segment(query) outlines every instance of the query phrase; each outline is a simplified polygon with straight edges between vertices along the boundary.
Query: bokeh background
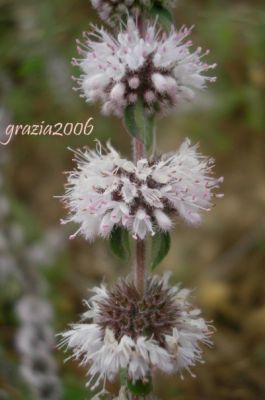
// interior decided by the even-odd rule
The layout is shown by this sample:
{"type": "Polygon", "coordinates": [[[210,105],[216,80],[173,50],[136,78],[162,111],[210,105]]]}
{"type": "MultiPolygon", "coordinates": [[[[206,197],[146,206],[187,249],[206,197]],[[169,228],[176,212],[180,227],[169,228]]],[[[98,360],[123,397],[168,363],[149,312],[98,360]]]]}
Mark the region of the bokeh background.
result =
{"type": "MultiPolygon", "coordinates": [[[[85,387],[85,371],[73,362],[64,363],[64,354],[58,350],[50,354],[56,364],[51,371],[41,370],[36,373],[57,375],[54,392],[47,390],[35,395],[20,372],[31,357],[16,346],[21,325],[29,323],[26,315],[19,313],[17,305],[27,296],[40,297],[42,302],[53,309],[53,317],[41,314],[37,324],[43,330],[48,323],[55,333],[64,330],[68,323],[76,320],[83,309],[82,300],[88,296],[88,288],[104,279],[110,283],[119,275],[127,274],[131,266],[122,264],[110,253],[107,243],[99,240],[91,246],[81,238],[68,242],[68,236],[76,227],[60,227],[59,220],[66,214],[55,195],[63,194],[64,172],[72,168],[72,154],[66,147],[94,146],[94,139],[109,140],[126,155],[130,154],[129,139],[118,119],[101,117],[98,107],[87,106],[72,89],[71,75],[78,73],[70,64],[71,57],[76,55],[75,41],[91,22],[101,23],[87,1],[83,0],[0,0],[0,88],[1,92],[0,119],[2,136],[7,123],[21,124],[85,122],[89,116],[94,118],[94,132],[89,136],[42,137],[18,136],[7,146],[0,146],[0,309],[0,400],[52,399],[75,400],[91,399],[91,395],[85,387]]],[[[181,281],[184,286],[195,287],[194,300],[202,308],[207,319],[213,320],[217,330],[214,336],[214,348],[205,350],[206,363],[196,367],[197,380],[186,375],[183,381],[176,377],[161,376],[156,386],[157,395],[163,400],[265,400],[265,213],[265,191],[264,90],[265,6],[262,0],[179,0],[174,12],[177,24],[196,25],[192,35],[193,42],[212,50],[207,60],[218,63],[216,84],[210,86],[208,91],[198,94],[197,101],[170,117],[159,122],[158,135],[158,148],[162,151],[175,149],[186,136],[200,143],[202,152],[216,158],[216,173],[225,177],[223,186],[224,198],[218,201],[213,211],[205,216],[204,223],[197,230],[178,223],[172,238],[173,245],[168,256],[158,268],[157,273],[172,269],[172,282],[181,281]]]]}

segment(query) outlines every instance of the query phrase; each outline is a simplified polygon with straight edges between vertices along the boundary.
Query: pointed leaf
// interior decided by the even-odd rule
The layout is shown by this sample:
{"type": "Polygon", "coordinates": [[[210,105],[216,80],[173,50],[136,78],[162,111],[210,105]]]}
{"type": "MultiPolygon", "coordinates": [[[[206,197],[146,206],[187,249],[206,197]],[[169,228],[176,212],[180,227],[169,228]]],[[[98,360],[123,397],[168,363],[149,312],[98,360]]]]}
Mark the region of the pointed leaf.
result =
{"type": "Polygon", "coordinates": [[[128,106],[127,106],[124,113],[124,118],[125,124],[130,134],[134,137],[139,138],[139,132],[138,128],[136,124],[134,110],[135,110],[135,106],[136,105],[132,104],[128,106]]]}
{"type": "Polygon", "coordinates": [[[121,227],[116,227],[112,230],[110,238],[110,247],[113,253],[122,260],[127,262],[130,256],[130,248],[129,235],[127,230],[121,227]]]}
{"type": "Polygon", "coordinates": [[[132,136],[137,138],[143,142],[147,151],[152,147],[154,138],[154,114],[148,114],[144,108],[142,101],[137,101],[135,104],[127,106],[124,113],[124,120],[127,128],[129,132],[132,136]]]}
{"type": "Polygon", "coordinates": [[[165,29],[165,30],[169,32],[171,29],[173,23],[174,23],[172,14],[171,13],[171,12],[160,3],[158,2],[156,2],[153,6],[151,10],[151,13],[153,16],[158,18],[158,20],[165,29]]]}
{"type": "Polygon", "coordinates": [[[164,233],[159,233],[154,236],[152,241],[151,258],[151,267],[153,271],[161,262],[166,256],[168,254],[170,247],[171,240],[170,239],[170,234],[167,232],[162,232],[164,233]]]}

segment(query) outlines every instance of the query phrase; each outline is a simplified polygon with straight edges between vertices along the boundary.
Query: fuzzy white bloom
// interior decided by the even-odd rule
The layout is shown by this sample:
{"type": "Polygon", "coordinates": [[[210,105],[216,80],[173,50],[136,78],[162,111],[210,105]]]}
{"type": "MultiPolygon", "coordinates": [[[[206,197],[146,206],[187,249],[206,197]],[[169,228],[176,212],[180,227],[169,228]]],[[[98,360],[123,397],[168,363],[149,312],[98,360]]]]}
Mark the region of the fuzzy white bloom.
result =
{"type": "Polygon", "coordinates": [[[199,46],[195,51],[191,51],[192,41],[184,41],[192,30],[184,27],[177,32],[173,25],[169,34],[163,33],[153,24],[148,24],[142,38],[133,19],[129,19],[126,28],[120,32],[116,38],[103,29],[95,28],[93,32],[83,34],[86,39],[84,45],[78,41],[78,51],[83,58],[73,60],[73,64],[79,66],[83,72],[80,78],[76,79],[83,96],[88,102],[101,101],[103,105],[103,113],[122,116],[125,108],[140,99],[143,103],[146,110],[151,113],[166,113],[175,108],[183,101],[190,100],[194,97],[194,90],[206,88],[206,82],[214,82],[215,78],[203,75],[207,71],[214,68],[215,64],[209,65],[201,60],[208,52],[203,53],[199,46]]]}
{"type": "Polygon", "coordinates": [[[94,295],[86,304],[89,309],[89,316],[85,313],[80,323],[72,325],[70,330],[62,334],[61,346],[65,346],[73,352],[72,358],[80,360],[82,366],[88,366],[89,385],[93,383],[92,388],[98,387],[100,381],[113,380],[121,369],[126,369],[129,378],[134,382],[140,380],[145,381],[151,374],[153,370],[160,370],[166,373],[181,373],[186,370],[194,376],[190,369],[198,362],[202,362],[202,352],[200,348],[201,343],[210,345],[211,328],[200,315],[200,310],[193,308],[187,299],[190,293],[188,289],[182,289],[178,286],[170,287],[167,282],[167,278],[161,278],[154,276],[147,279],[145,294],[141,297],[131,280],[127,279],[118,281],[111,290],[107,290],[105,286],[93,289],[94,295]]]}
{"type": "Polygon", "coordinates": [[[104,151],[100,145],[97,150],[76,151],[77,170],[69,173],[66,188],[66,193],[63,197],[63,201],[70,212],[68,219],[61,221],[65,223],[71,221],[80,224],[78,231],[71,238],[80,232],[87,240],[93,240],[97,236],[108,237],[114,227],[119,226],[126,228],[131,232],[134,238],[144,239],[148,234],[152,235],[159,230],[166,231],[170,230],[173,224],[172,217],[179,216],[189,223],[196,225],[201,221],[201,210],[211,210],[214,195],[213,190],[218,187],[223,178],[216,179],[212,176],[213,160],[202,156],[197,150],[197,146],[192,146],[187,138],[176,153],[166,154],[153,160],[141,159],[135,164],[128,160],[124,159],[108,144],[104,151]]]}
{"type": "MultiPolygon", "coordinates": [[[[150,9],[155,4],[155,0],[95,0],[91,0],[91,4],[96,10],[101,18],[105,21],[111,25],[115,25],[118,19],[120,19],[122,15],[128,15],[132,14],[136,16],[140,13],[150,9]]],[[[160,3],[166,7],[175,7],[175,0],[160,0],[160,3]]]]}

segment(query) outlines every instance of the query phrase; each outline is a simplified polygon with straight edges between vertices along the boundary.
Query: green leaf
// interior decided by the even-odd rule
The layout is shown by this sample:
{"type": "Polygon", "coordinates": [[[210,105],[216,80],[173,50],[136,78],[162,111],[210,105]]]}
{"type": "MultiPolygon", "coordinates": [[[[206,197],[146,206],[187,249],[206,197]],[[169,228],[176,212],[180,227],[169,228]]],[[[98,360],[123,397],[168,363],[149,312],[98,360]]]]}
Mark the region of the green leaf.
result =
{"type": "Polygon", "coordinates": [[[124,114],[124,118],[125,124],[130,134],[134,137],[142,141],[145,145],[146,151],[150,150],[153,144],[154,136],[154,114],[148,114],[145,110],[142,101],[138,101],[134,104],[130,105],[126,107],[124,114]]]}
{"type": "Polygon", "coordinates": [[[130,104],[132,105],[129,105],[125,108],[124,117],[125,124],[129,132],[132,136],[137,138],[139,137],[139,133],[138,128],[136,124],[134,112],[135,105],[134,104],[130,104]]]}
{"type": "Polygon", "coordinates": [[[169,252],[171,240],[170,239],[170,234],[167,232],[162,232],[164,233],[159,233],[154,236],[152,241],[151,258],[151,267],[153,271],[157,266],[158,266],[168,253],[169,252]]]}
{"type": "Polygon", "coordinates": [[[130,248],[129,235],[127,230],[123,228],[119,227],[115,227],[112,231],[111,233],[110,240],[110,247],[113,253],[122,260],[127,262],[130,256],[130,248]]]}
{"type": "Polygon", "coordinates": [[[172,14],[171,13],[171,12],[160,3],[156,1],[150,11],[151,13],[154,17],[158,17],[158,20],[165,29],[165,30],[169,32],[171,29],[173,23],[174,23],[172,14]]]}
{"type": "Polygon", "coordinates": [[[128,388],[134,395],[139,396],[146,396],[151,393],[152,389],[152,382],[151,378],[146,382],[141,381],[143,380],[138,380],[134,382],[130,380],[127,381],[127,386],[128,388]]]}

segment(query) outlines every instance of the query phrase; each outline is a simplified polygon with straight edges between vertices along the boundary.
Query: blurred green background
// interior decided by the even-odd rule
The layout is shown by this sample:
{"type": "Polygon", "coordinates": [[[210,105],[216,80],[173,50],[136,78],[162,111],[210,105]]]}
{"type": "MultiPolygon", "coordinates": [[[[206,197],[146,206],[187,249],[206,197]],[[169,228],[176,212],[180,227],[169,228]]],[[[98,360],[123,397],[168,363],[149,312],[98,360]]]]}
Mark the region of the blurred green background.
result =
{"type": "MultiPolygon", "coordinates": [[[[163,400],[265,400],[265,245],[265,152],[264,129],[265,125],[264,100],[265,75],[264,66],[265,34],[265,7],[263,1],[255,0],[178,0],[174,13],[177,25],[196,25],[191,37],[194,43],[212,51],[206,60],[219,63],[216,72],[219,80],[206,91],[197,95],[197,101],[180,112],[160,121],[158,131],[158,147],[160,151],[175,150],[186,136],[200,143],[201,151],[216,158],[216,173],[225,177],[222,189],[225,194],[211,213],[205,215],[204,223],[196,230],[178,222],[172,238],[173,245],[168,256],[156,270],[160,273],[171,268],[174,282],[181,281],[186,287],[195,287],[194,300],[202,309],[207,319],[213,320],[217,330],[214,336],[214,348],[205,350],[205,364],[196,367],[197,380],[188,376],[182,381],[177,377],[162,376],[157,381],[156,393],[163,400]]],[[[8,146],[0,148],[0,157],[8,156],[7,163],[1,165],[6,192],[10,201],[12,220],[20,224],[25,232],[27,245],[34,243],[51,228],[58,227],[60,235],[69,233],[58,222],[65,214],[62,205],[52,196],[62,194],[65,178],[62,172],[72,169],[72,155],[66,147],[94,146],[95,138],[104,141],[111,138],[112,144],[125,154],[130,155],[130,143],[119,119],[100,116],[99,107],[88,106],[72,89],[71,75],[78,75],[78,71],[70,65],[71,58],[76,55],[75,38],[81,38],[83,30],[88,30],[91,22],[101,23],[87,0],[30,0],[26,1],[0,0],[0,66],[1,116],[16,124],[84,122],[90,117],[94,118],[94,130],[91,135],[57,137],[17,136],[8,146]]],[[[66,240],[63,249],[49,267],[39,269],[40,279],[47,283],[46,293],[54,308],[54,331],[59,332],[65,329],[67,324],[76,320],[83,309],[82,301],[87,295],[87,289],[105,278],[110,283],[119,275],[129,273],[130,266],[124,266],[110,253],[107,244],[101,240],[89,246],[81,237],[71,241],[66,240]]],[[[21,288],[14,278],[4,278],[0,290],[0,399],[25,400],[32,398],[18,375],[19,357],[14,346],[14,338],[18,323],[14,314],[14,305],[21,295],[21,288]]],[[[63,352],[57,351],[59,375],[63,385],[63,400],[81,400],[92,398],[85,386],[85,372],[74,362],[63,363],[63,352]]]]}

